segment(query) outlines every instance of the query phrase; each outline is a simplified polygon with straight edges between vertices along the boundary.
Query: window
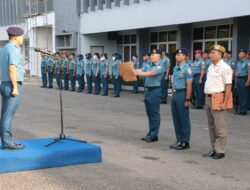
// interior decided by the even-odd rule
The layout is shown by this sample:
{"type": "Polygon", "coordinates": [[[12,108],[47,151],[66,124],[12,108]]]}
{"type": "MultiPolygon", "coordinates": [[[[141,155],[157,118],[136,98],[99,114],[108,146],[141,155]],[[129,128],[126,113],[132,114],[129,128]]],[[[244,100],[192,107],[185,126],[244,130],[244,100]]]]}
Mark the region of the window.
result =
{"type": "Polygon", "coordinates": [[[165,50],[168,52],[174,52],[176,51],[177,43],[177,32],[176,30],[174,31],[167,31],[151,32],[150,35],[150,47],[149,45],[150,50],[161,48],[167,49],[165,50]]]}
{"type": "Polygon", "coordinates": [[[177,31],[171,31],[169,32],[168,33],[168,41],[177,41],[177,31]]]}
{"type": "Polygon", "coordinates": [[[150,38],[150,42],[158,42],[158,32],[153,32],[152,34],[151,32],[150,38]]]}
{"type": "Polygon", "coordinates": [[[217,38],[229,38],[230,34],[230,25],[221,25],[223,26],[218,26],[217,34],[217,38]]]}
{"type": "Polygon", "coordinates": [[[117,48],[117,52],[121,54],[123,56],[123,60],[126,61],[130,61],[132,55],[137,53],[137,48],[136,44],[137,38],[136,34],[127,34],[123,35],[119,35],[117,39],[117,44],[118,44],[117,48]]]}
{"type": "Polygon", "coordinates": [[[193,39],[195,40],[199,40],[203,39],[203,28],[195,28],[193,34],[193,39]]]}
{"type": "Polygon", "coordinates": [[[160,32],[159,35],[159,42],[166,42],[167,40],[167,32],[160,32]]]}
{"type": "Polygon", "coordinates": [[[193,31],[193,51],[200,49],[203,50],[210,49],[212,45],[219,44],[225,47],[226,50],[231,50],[232,48],[232,37],[233,25],[231,24],[229,25],[223,25],[204,27],[194,28],[193,31]]]}
{"type": "Polygon", "coordinates": [[[212,39],[216,38],[216,27],[214,26],[210,27],[206,27],[205,30],[205,39],[212,39]]]}

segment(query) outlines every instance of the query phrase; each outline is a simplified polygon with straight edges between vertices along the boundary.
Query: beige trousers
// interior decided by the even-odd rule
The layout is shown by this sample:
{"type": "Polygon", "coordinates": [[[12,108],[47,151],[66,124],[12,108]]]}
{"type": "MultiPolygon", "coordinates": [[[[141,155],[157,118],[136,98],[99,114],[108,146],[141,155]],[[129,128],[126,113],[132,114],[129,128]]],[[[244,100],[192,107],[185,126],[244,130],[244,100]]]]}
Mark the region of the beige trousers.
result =
{"type": "Polygon", "coordinates": [[[210,97],[206,97],[206,104],[205,108],[207,113],[208,121],[208,125],[210,138],[212,149],[213,150],[217,153],[225,153],[225,147],[227,142],[228,132],[228,125],[226,119],[226,111],[217,111],[211,110],[211,99],[210,97]]]}

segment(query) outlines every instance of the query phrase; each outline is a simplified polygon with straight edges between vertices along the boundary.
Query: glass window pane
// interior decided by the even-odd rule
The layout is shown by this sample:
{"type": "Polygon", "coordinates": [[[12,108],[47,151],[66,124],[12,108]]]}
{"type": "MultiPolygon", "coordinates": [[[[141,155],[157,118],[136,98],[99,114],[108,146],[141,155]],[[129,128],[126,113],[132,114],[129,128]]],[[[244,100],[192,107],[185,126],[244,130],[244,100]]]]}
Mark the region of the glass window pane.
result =
{"type": "Polygon", "coordinates": [[[161,44],[160,43],[159,48],[163,48],[167,50],[167,45],[165,44],[161,44]]]}
{"type": "Polygon", "coordinates": [[[167,42],[167,32],[160,32],[159,35],[159,42],[167,42]]]}
{"type": "Polygon", "coordinates": [[[158,32],[152,32],[150,35],[150,42],[158,42],[158,32]]]}
{"type": "Polygon", "coordinates": [[[117,39],[117,44],[123,44],[123,36],[121,35],[119,35],[117,39]]]}
{"type": "Polygon", "coordinates": [[[230,25],[225,25],[221,26],[218,26],[217,37],[218,38],[228,38],[229,37],[230,29],[230,25]]]}
{"type": "Polygon", "coordinates": [[[124,61],[129,61],[130,59],[130,46],[124,46],[124,61]]]}
{"type": "Polygon", "coordinates": [[[168,53],[175,53],[176,49],[176,44],[169,44],[168,47],[168,53]]]}
{"type": "Polygon", "coordinates": [[[209,50],[211,47],[211,46],[215,45],[215,42],[213,41],[209,41],[211,42],[205,42],[205,50],[209,50]]]}
{"type": "Polygon", "coordinates": [[[134,35],[131,35],[131,44],[136,44],[136,39],[137,41],[136,36],[136,34],[132,34],[134,35]]]}
{"type": "Polygon", "coordinates": [[[206,27],[205,30],[205,39],[212,39],[216,38],[216,26],[211,26],[213,27],[206,27]]]}
{"type": "Polygon", "coordinates": [[[150,51],[156,49],[157,49],[157,45],[151,45],[150,47],[150,51]]]}
{"type": "Polygon", "coordinates": [[[130,44],[130,35],[124,35],[124,44],[130,44]]]}
{"type": "Polygon", "coordinates": [[[203,28],[195,28],[193,32],[193,40],[199,40],[203,39],[203,28]]]}
{"type": "Polygon", "coordinates": [[[177,31],[169,31],[168,34],[168,41],[177,41],[177,31]]]}
{"type": "Polygon", "coordinates": [[[229,49],[229,42],[227,41],[218,41],[217,45],[218,44],[222,46],[227,50],[229,49]]]}
{"type": "Polygon", "coordinates": [[[136,46],[131,46],[131,56],[137,54],[136,50],[136,46]]]}

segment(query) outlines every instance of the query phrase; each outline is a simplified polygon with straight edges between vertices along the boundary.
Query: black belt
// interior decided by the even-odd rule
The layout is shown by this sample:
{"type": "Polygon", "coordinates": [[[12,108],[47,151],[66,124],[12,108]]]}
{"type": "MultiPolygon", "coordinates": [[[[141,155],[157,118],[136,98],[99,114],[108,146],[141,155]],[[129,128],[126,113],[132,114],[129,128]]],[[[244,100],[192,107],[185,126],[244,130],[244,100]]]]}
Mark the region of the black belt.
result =
{"type": "Polygon", "coordinates": [[[193,74],[193,77],[199,77],[200,75],[200,73],[195,73],[197,74],[193,74]]]}
{"type": "Polygon", "coordinates": [[[186,89],[174,89],[174,92],[182,92],[186,91],[186,89]]]}
{"type": "Polygon", "coordinates": [[[17,81],[18,84],[22,85],[22,82],[21,81],[17,81]]]}
{"type": "Polygon", "coordinates": [[[248,76],[238,76],[235,78],[243,79],[248,78],[248,76]]]}
{"type": "MultiPolygon", "coordinates": [[[[212,97],[212,94],[208,94],[205,96],[209,97],[212,97]]],[[[218,93],[225,93],[225,91],[221,92],[218,93]]]]}
{"type": "Polygon", "coordinates": [[[161,87],[159,86],[153,86],[151,87],[145,87],[145,90],[147,91],[156,90],[154,89],[159,89],[161,87]]]}

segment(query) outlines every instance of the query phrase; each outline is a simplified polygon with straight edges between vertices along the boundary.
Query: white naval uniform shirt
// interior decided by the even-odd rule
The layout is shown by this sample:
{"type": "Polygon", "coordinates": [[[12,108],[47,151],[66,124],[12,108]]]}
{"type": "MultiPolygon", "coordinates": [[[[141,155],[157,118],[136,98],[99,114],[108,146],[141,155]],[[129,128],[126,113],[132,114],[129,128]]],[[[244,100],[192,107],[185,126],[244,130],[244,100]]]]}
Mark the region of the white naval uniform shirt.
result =
{"type": "Polygon", "coordinates": [[[210,65],[208,69],[206,82],[205,83],[205,88],[204,90],[205,94],[210,94],[219,93],[225,91],[225,85],[228,84],[232,84],[232,69],[221,59],[216,65],[212,63],[210,65]]]}

